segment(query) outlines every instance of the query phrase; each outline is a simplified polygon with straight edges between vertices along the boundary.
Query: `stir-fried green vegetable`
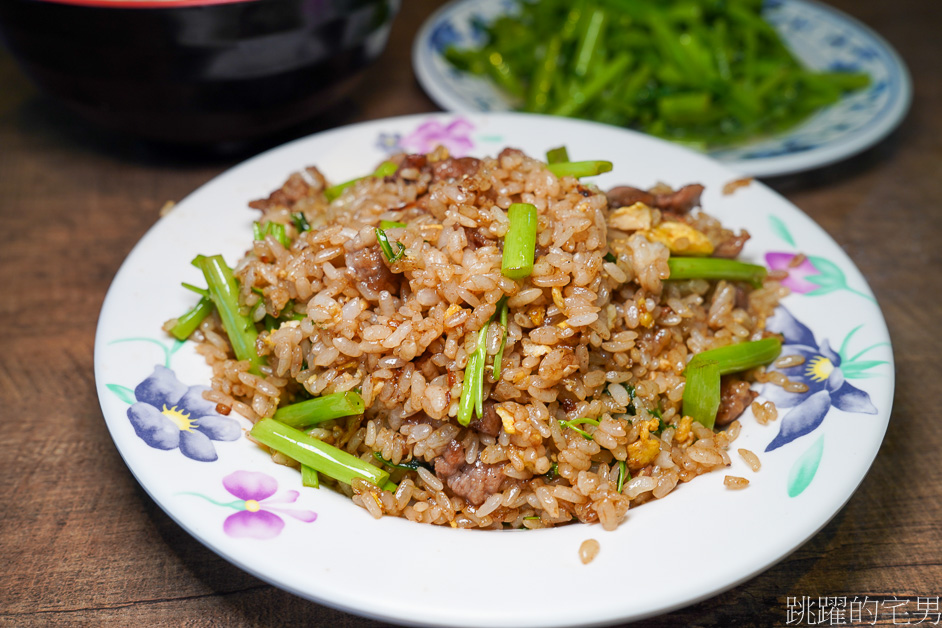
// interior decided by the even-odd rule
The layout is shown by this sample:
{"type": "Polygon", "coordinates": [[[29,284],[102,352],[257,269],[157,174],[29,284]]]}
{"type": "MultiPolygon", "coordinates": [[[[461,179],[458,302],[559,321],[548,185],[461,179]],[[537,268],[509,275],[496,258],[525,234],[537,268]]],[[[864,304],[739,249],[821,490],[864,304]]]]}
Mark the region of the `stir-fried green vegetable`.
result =
{"type": "Polygon", "coordinates": [[[668,261],[671,280],[701,279],[743,281],[749,282],[755,288],[761,287],[767,273],[766,269],[762,266],[751,264],[729,259],[702,257],[671,257],[668,261]]]}
{"type": "Polygon", "coordinates": [[[518,8],[484,26],[482,44],[474,49],[447,48],[445,56],[457,68],[492,79],[523,111],[580,117],[638,129],[651,134],[703,147],[727,145],[789,128],[821,108],[838,100],[844,93],[866,87],[871,79],[863,72],[819,72],[808,69],[786,47],[775,29],[762,18],[762,0],[518,0],[518,8]]]}
{"type": "Polygon", "coordinates": [[[618,463],[619,473],[618,471],[617,488],[617,492],[619,493],[623,492],[624,482],[631,479],[631,475],[627,468],[627,463],[623,460],[619,460],[618,463]]]}
{"type": "Polygon", "coordinates": [[[529,276],[533,269],[538,221],[537,208],[529,203],[513,203],[508,210],[509,227],[504,239],[504,246],[502,258],[502,274],[513,279],[519,279],[529,276]]]}
{"type": "MultiPolygon", "coordinates": [[[[337,199],[345,190],[366,177],[359,177],[354,179],[338,184],[329,187],[324,190],[325,195],[329,202],[337,199]]],[[[385,177],[394,174],[398,168],[397,163],[390,161],[385,161],[379,165],[375,171],[369,176],[376,177],[385,177]]]]}
{"type": "Polygon", "coordinates": [[[590,424],[596,426],[600,425],[600,421],[596,419],[586,418],[578,418],[567,421],[565,420],[559,420],[560,427],[564,429],[568,428],[573,430],[580,434],[585,438],[589,440],[594,440],[593,435],[576,426],[583,424],[590,424]]]}
{"type": "Polygon", "coordinates": [[[582,161],[578,162],[556,162],[547,164],[547,169],[554,173],[557,177],[568,176],[579,178],[598,175],[612,170],[612,163],[607,161],[582,161]]]}
{"type": "Polygon", "coordinates": [[[493,372],[495,380],[499,377],[500,363],[506,337],[507,308],[506,295],[497,302],[495,312],[482,327],[478,332],[475,349],[469,357],[465,370],[457,417],[459,424],[465,426],[469,424],[474,413],[479,417],[483,417],[483,388],[487,354],[486,349],[486,337],[489,326],[499,314],[504,336],[499,352],[495,357],[493,372]]]}
{"type": "Polygon", "coordinates": [[[694,420],[711,429],[714,425],[721,398],[721,381],[719,368],[717,360],[704,359],[693,361],[689,364],[685,372],[685,384],[682,400],[682,406],[683,414],[689,416],[694,420]]]}
{"type": "Polygon", "coordinates": [[[318,472],[311,467],[301,464],[301,474],[302,486],[315,488],[319,488],[320,484],[318,472]]]}
{"type": "Polygon", "coordinates": [[[764,339],[729,345],[705,351],[694,356],[688,365],[700,361],[717,361],[720,375],[725,375],[740,372],[770,363],[781,353],[781,338],[773,336],[764,339]]]}
{"type": "Polygon", "coordinates": [[[290,248],[290,241],[287,235],[286,229],[284,224],[268,221],[263,225],[257,222],[253,224],[253,232],[254,240],[264,240],[267,235],[273,236],[283,247],[290,248]]]}
{"type": "Polygon", "coordinates": [[[179,340],[186,340],[199,326],[202,322],[213,310],[213,302],[209,296],[203,296],[194,307],[176,320],[176,322],[170,330],[170,333],[179,340]]]}
{"type": "Polygon", "coordinates": [[[275,413],[273,418],[287,425],[300,429],[304,429],[325,421],[347,416],[362,414],[364,410],[364,401],[358,393],[351,391],[329,394],[281,407],[275,413]]]}
{"type": "Polygon", "coordinates": [[[255,424],[249,433],[253,439],[316,471],[341,482],[349,484],[356,478],[362,478],[382,488],[389,488],[389,473],[360,459],[352,454],[313,438],[303,432],[274,419],[266,418],[255,424]]]}
{"type": "Polygon", "coordinates": [[[219,314],[223,325],[237,358],[249,361],[251,373],[259,374],[259,367],[264,360],[258,355],[255,346],[258,333],[253,320],[241,311],[238,298],[239,286],[231,270],[226,264],[221,255],[207,256],[199,255],[192,261],[203,273],[208,285],[210,298],[219,314]]]}
{"type": "Polygon", "coordinates": [[[769,337],[761,340],[739,343],[705,351],[694,356],[687,365],[685,372],[686,381],[682,401],[682,412],[705,426],[713,429],[721,396],[721,376],[743,371],[770,363],[781,353],[781,339],[777,337],[769,337]]]}
{"type": "Polygon", "coordinates": [[[400,242],[394,241],[398,248],[397,252],[393,252],[391,244],[384,229],[377,227],[375,230],[375,234],[380,247],[384,255],[391,264],[398,261],[404,256],[405,250],[405,246],[400,242]]]}

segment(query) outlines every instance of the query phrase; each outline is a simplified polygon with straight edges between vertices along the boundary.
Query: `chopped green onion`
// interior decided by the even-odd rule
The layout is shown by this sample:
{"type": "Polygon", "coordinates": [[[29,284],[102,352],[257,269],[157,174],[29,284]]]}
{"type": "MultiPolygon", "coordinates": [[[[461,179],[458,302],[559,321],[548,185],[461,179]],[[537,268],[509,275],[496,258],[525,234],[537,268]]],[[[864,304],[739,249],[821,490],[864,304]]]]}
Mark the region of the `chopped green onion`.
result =
{"type": "Polygon", "coordinates": [[[408,227],[406,223],[395,221],[381,220],[379,225],[380,229],[385,230],[393,228],[403,228],[408,227]]]}
{"type": "MultiPolygon", "coordinates": [[[[323,191],[329,202],[336,200],[345,190],[360,181],[368,177],[359,177],[327,188],[323,191]]],[[[389,161],[385,161],[379,165],[375,171],[369,176],[378,178],[392,175],[397,171],[398,166],[395,162],[389,161]]]]}
{"type": "Polygon", "coordinates": [[[719,363],[715,360],[705,359],[690,362],[685,372],[686,380],[682,398],[682,410],[684,414],[708,428],[713,429],[720,402],[720,376],[719,363]]]}
{"type": "Polygon", "coordinates": [[[558,462],[553,462],[551,467],[549,471],[543,475],[545,476],[547,482],[553,481],[558,475],[558,462]]]}
{"type": "Polygon", "coordinates": [[[362,478],[380,487],[388,486],[389,473],[343,450],[313,438],[301,431],[270,418],[264,418],[254,425],[249,434],[253,439],[318,472],[348,485],[356,478],[362,478]]]}
{"type": "Polygon", "coordinates": [[[188,290],[194,292],[199,295],[208,297],[209,293],[208,289],[202,288],[182,281],[181,285],[188,290]]]}
{"type": "MultiPolygon", "coordinates": [[[[469,357],[465,370],[457,418],[460,425],[468,426],[475,411],[479,417],[483,417],[483,387],[486,362],[486,337],[489,326],[501,311],[501,320],[506,322],[506,297],[501,297],[496,306],[495,311],[479,331],[474,351],[469,357]]],[[[495,363],[498,367],[499,375],[499,362],[495,356],[495,363]]]]}
{"type": "Polygon", "coordinates": [[[683,257],[672,257],[667,260],[670,271],[670,280],[704,279],[738,281],[745,281],[757,288],[761,287],[767,273],[763,266],[741,262],[736,260],[717,258],[683,257]]]}
{"type": "Polygon", "coordinates": [[[717,361],[720,376],[747,370],[770,363],[781,353],[781,338],[774,336],[758,340],[729,345],[705,351],[694,356],[688,364],[688,368],[697,361],[717,361]]]}
{"type": "Polygon", "coordinates": [[[623,460],[619,460],[618,463],[619,470],[617,482],[617,492],[621,493],[623,489],[625,480],[631,480],[631,475],[627,468],[627,463],[623,460]]]}
{"type": "Polygon", "coordinates": [[[575,426],[582,424],[590,424],[596,426],[600,425],[600,421],[596,419],[586,418],[578,418],[568,421],[559,419],[559,423],[562,429],[566,429],[567,428],[572,429],[580,434],[585,438],[589,440],[594,440],[594,437],[586,431],[575,426]]]}
{"type": "Polygon", "coordinates": [[[170,329],[170,333],[179,340],[186,340],[199,326],[202,322],[213,311],[213,302],[209,296],[203,296],[193,308],[178,318],[174,326],[170,329]]]}
{"type": "Polygon", "coordinates": [[[301,472],[302,486],[315,488],[319,488],[319,475],[317,471],[311,467],[301,464],[301,472]]]}
{"type": "Polygon", "coordinates": [[[298,232],[301,233],[311,230],[311,226],[309,222],[303,212],[295,212],[291,214],[291,218],[298,232]]]}
{"type": "Polygon", "coordinates": [[[604,260],[611,263],[616,263],[617,261],[617,257],[611,252],[607,252],[603,257],[604,260]]]}
{"type": "Polygon", "coordinates": [[[384,230],[378,227],[375,230],[377,240],[382,251],[390,263],[394,263],[400,260],[403,256],[405,251],[405,247],[402,243],[397,241],[395,242],[399,247],[398,251],[394,254],[388,238],[384,230]]]}
{"type": "Polygon", "coordinates": [[[578,162],[560,162],[547,165],[547,169],[558,177],[569,176],[579,178],[598,175],[612,170],[612,163],[608,161],[580,161],[578,162]]]}
{"type": "Polygon", "coordinates": [[[399,167],[397,163],[388,160],[381,163],[372,174],[373,177],[382,178],[395,174],[399,167]]]}
{"type": "Polygon", "coordinates": [[[529,276],[532,272],[534,261],[536,238],[538,222],[537,209],[534,205],[527,203],[513,203],[508,210],[509,227],[504,238],[504,246],[502,258],[502,274],[513,279],[519,279],[529,276]]]}
{"type": "Polygon", "coordinates": [[[374,458],[383,464],[393,468],[404,470],[410,470],[414,471],[421,467],[428,467],[416,458],[411,459],[410,461],[397,464],[385,459],[380,452],[374,452],[374,458]]]}
{"type": "Polygon", "coordinates": [[[551,164],[569,161],[568,151],[565,145],[548,150],[546,154],[547,163],[551,164]]]}
{"type": "Polygon", "coordinates": [[[502,359],[503,354],[506,344],[508,332],[508,321],[509,307],[505,295],[497,302],[501,331],[501,344],[494,358],[492,370],[494,380],[499,380],[500,376],[502,359]]]}
{"type": "Polygon", "coordinates": [[[205,256],[200,255],[193,261],[203,273],[208,285],[211,298],[222,320],[223,325],[238,360],[247,360],[250,364],[250,371],[255,374],[260,374],[259,367],[264,361],[257,353],[255,346],[258,333],[253,320],[241,312],[239,301],[239,285],[231,270],[226,264],[221,255],[205,256]]]}
{"type": "Polygon", "coordinates": [[[264,240],[267,235],[271,235],[286,249],[290,247],[290,244],[284,224],[268,221],[263,225],[257,222],[253,223],[253,230],[254,240],[264,240]]]}
{"type": "Polygon", "coordinates": [[[342,417],[362,414],[364,410],[364,401],[360,395],[352,391],[348,391],[329,394],[281,407],[274,413],[273,418],[287,425],[300,429],[304,429],[319,423],[342,417]]]}

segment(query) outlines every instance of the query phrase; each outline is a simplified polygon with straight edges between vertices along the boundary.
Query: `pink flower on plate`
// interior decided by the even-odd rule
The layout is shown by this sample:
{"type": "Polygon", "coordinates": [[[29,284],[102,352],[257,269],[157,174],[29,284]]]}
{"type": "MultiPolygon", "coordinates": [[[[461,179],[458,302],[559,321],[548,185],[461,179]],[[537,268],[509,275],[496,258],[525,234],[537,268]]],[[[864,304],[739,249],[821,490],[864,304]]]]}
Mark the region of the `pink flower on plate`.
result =
{"type": "Polygon", "coordinates": [[[287,491],[279,496],[275,495],[279,486],[276,479],[264,473],[245,471],[236,471],[223,478],[223,484],[227,491],[241,500],[227,505],[239,511],[227,517],[223,525],[226,535],[237,538],[251,538],[263,540],[274,538],[280,534],[285,525],[284,521],[277,513],[290,516],[308,523],[316,520],[317,515],[314,511],[284,508],[277,505],[295,503],[299,496],[299,492],[295,490],[287,491]]]}
{"type": "Polygon", "coordinates": [[[446,126],[436,120],[431,120],[422,124],[414,131],[401,139],[400,146],[416,153],[427,153],[432,151],[439,145],[444,146],[452,157],[463,157],[473,148],[473,143],[469,136],[474,127],[472,123],[464,118],[458,117],[446,126]]]}
{"type": "Polygon", "coordinates": [[[795,293],[804,294],[814,291],[820,288],[818,284],[808,281],[809,277],[820,275],[820,270],[804,255],[799,264],[794,262],[800,255],[784,252],[770,252],[765,254],[766,263],[769,269],[775,271],[784,271],[788,273],[788,277],[781,283],[795,293]]]}

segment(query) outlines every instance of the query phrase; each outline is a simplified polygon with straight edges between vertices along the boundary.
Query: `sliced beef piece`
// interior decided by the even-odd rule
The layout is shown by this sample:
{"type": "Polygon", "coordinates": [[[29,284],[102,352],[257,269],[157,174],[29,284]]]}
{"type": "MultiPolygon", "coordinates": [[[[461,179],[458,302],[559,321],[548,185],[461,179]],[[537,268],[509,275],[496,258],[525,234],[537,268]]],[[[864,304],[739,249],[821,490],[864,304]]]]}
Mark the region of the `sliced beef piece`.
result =
{"type": "Polygon", "coordinates": [[[610,207],[614,208],[631,205],[637,202],[642,202],[649,206],[668,212],[679,214],[686,214],[695,207],[700,206],[700,199],[705,186],[698,184],[688,184],[675,191],[668,193],[653,193],[629,186],[621,186],[611,189],[607,194],[610,207]]]}
{"type": "Polygon", "coordinates": [[[749,383],[732,376],[724,376],[721,380],[721,399],[715,423],[718,426],[724,426],[729,424],[740,416],[759,394],[751,389],[749,383]]]}
{"type": "Polygon", "coordinates": [[[739,234],[732,234],[716,245],[712,256],[719,258],[734,259],[738,257],[742,250],[745,244],[751,237],[747,230],[743,229],[739,234]]]}
{"type": "Polygon", "coordinates": [[[493,241],[489,240],[487,236],[483,234],[481,229],[466,227],[463,228],[468,245],[471,250],[475,250],[484,246],[496,243],[493,241]]]}
{"type": "Polygon", "coordinates": [[[281,187],[270,194],[268,198],[249,201],[249,206],[263,211],[273,207],[286,207],[290,209],[299,201],[319,193],[327,186],[326,180],[316,167],[308,167],[302,172],[296,172],[290,175],[288,179],[281,187]]]}
{"type": "Polygon", "coordinates": [[[448,445],[444,453],[439,457],[435,459],[434,468],[436,475],[443,479],[446,479],[456,474],[460,468],[466,464],[465,459],[465,448],[456,440],[452,440],[448,445]]]}
{"type": "Polygon", "coordinates": [[[475,506],[480,506],[491,495],[498,491],[505,477],[503,470],[503,464],[486,464],[478,460],[472,465],[466,464],[462,466],[458,472],[447,477],[445,481],[454,494],[462,497],[475,506]]]}
{"type": "Polygon", "coordinates": [[[472,157],[462,157],[445,159],[432,164],[432,173],[434,181],[449,180],[457,181],[474,175],[478,170],[481,163],[479,159],[472,157]]]}
{"type": "Polygon", "coordinates": [[[482,433],[496,438],[500,433],[502,425],[502,421],[496,411],[495,402],[490,400],[483,401],[483,417],[477,417],[469,423],[469,427],[482,433]]]}
{"type": "Polygon", "coordinates": [[[398,283],[395,276],[385,263],[382,252],[377,244],[360,250],[346,253],[345,258],[345,263],[357,282],[365,287],[371,294],[363,294],[368,298],[377,298],[380,291],[386,290],[392,294],[397,294],[398,283]]]}
{"type": "Polygon", "coordinates": [[[422,170],[428,168],[428,161],[426,155],[420,154],[407,154],[402,159],[394,176],[399,176],[400,172],[404,170],[411,169],[422,170]]]}

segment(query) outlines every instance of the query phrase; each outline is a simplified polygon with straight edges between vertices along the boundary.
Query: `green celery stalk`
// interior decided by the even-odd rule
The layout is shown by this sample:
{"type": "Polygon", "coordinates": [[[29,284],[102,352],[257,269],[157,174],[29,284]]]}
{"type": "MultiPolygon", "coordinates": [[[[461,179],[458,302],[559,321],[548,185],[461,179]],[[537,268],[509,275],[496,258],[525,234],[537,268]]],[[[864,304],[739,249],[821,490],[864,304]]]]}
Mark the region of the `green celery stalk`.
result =
{"type": "Polygon", "coordinates": [[[237,359],[249,361],[251,373],[259,374],[263,360],[257,353],[255,346],[257,331],[253,320],[241,312],[238,296],[239,290],[238,282],[220,254],[211,256],[199,256],[193,261],[203,273],[208,285],[211,298],[221,318],[237,359]]]}
{"type": "Polygon", "coordinates": [[[212,299],[208,296],[203,296],[193,308],[178,318],[174,326],[170,329],[170,333],[176,338],[181,341],[185,340],[198,328],[201,323],[213,311],[213,304],[212,299]]]}
{"type": "Polygon", "coordinates": [[[743,371],[770,363],[777,358],[781,351],[781,338],[774,336],[758,340],[738,343],[705,351],[694,356],[688,364],[688,369],[697,362],[713,361],[717,363],[720,375],[725,375],[743,371]]]}
{"type": "Polygon", "coordinates": [[[504,239],[504,248],[502,256],[502,274],[513,279],[519,279],[529,276],[533,269],[538,221],[537,209],[534,205],[527,203],[513,203],[508,210],[509,227],[504,239]]]}
{"type": "Polygon", "coordinates": [[[612,170],[612,163],[608,161],[580,161],[578,162],[560,162],[547,165],[547,169],[558,177],[569,176],[579,178],[598,175],[612,170]]]}
{"type": "Polygon", "coordinates": [[[705,279],[737,281],[745,281],[757,288],[761,287],[767,273],[763,266],[745,263],[735,260],[721,258],[671,257],[668,261],[670,272],[669,280],[705,279]]]}
{"type": "Polygon", "coordinates": [[[253,439],[318,472],[346,484],[351,484],[354,479],[361,478],[381,487],[387,485],[389,473],[343,450],[313,438],[301,431],[270,418],[264,418],[254,425],[249,434],[253,439]]]}
{"type": "Polygon", "coordinates": [[[302,486],[315,488],[319,488],[319,475],[317,471],[311,467],[301,464],[301,472],[302,486]]]}
{"type": "Polygon", "coordinates": [[[364,401],[358,393],[350,391],[325,395],[281,407],[275,413],[273,418],[285,424],[298,429],[304,429],[319,423],[342,417],[362,414],[364,410],[364,401]]]}
{"type": "Polygon", "coordinates": [[[547,163],[550,164],[564,162],[569,162],[568,149],[564,146],[559,146],[561,147],[554,148],[547,151],[546,156],[547,163]]]}
{"type": "Polygon", "coordinates": [[[717,412],[719,407],[721,395],[721,380],[719,364],[716,360],[703,359],[689,363],[685,372],[686,380],[682,398],[682,413],[712,430],[714,426],[717,412]]]}
{"type": "MultiPolygon", "coordinates": [[[[345,190],[366,177],[360,177],[328,187],[324,191],[326,198],[331,202],[340,196],[345,190]]],[[[369,176],[378,178],[393,175],[399,167],[393,161],[385,161],[379,165],[375,171],[369,176]]]]}

